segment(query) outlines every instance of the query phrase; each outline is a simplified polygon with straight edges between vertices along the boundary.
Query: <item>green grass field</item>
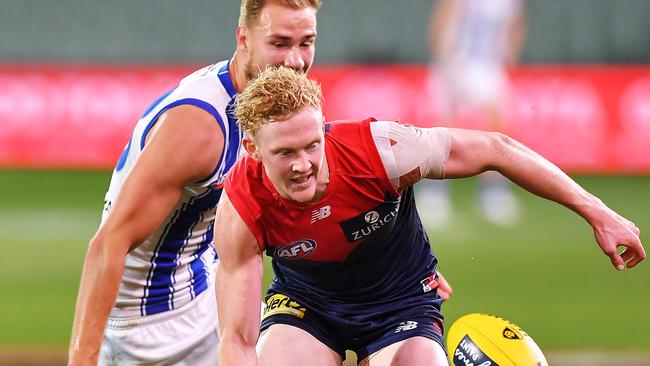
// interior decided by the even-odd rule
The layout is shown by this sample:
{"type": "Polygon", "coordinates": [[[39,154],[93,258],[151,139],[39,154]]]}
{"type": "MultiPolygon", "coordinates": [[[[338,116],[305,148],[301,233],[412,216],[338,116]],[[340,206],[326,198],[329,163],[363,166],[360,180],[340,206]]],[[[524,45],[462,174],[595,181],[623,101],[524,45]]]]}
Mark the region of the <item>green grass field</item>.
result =
{"type": "MultiPolygon", "coordinates": [[[[489,312],[508,318],[523,327],[545,351],[594,350],[625,352],[650,352],[650,262],[645,262],[632,271],[616,272],[596,246],[591,229],[582,219],[566,209],[518,190],[523,215],[520,224],[510,229],[495,228],[482,220],[476,213],[473,202],[475,180],[454,181],[453,190],[456,214],[450,227],[430,233],[434,249],[440,259],[440,268],[455,288],[454,296],[443,308],[448,325],[462,314],[470,312],[489,312]]],[[[68,341],[78,283],[86,246],[99,221],[103,197],[110,176],[109,172],[0,171],[0,310],[0,349],[24,348],[65,349],[68,341]]],[[[642,230],[650,230],[650,177],[590,177],[577,177],[582,185],[600,197],[613,208],[637,223],[642,230]]]]}

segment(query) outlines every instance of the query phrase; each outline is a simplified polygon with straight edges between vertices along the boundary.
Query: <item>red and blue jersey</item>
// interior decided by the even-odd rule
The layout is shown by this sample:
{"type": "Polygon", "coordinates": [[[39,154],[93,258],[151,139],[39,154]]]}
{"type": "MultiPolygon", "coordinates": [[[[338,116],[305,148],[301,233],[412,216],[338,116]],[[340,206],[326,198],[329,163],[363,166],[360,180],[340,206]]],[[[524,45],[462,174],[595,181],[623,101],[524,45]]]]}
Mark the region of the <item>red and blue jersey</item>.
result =
{"type": "Polygon", "coordinates": [[[286,200],[280,196],[266,175],[262,164],[246,155],[232,168],[226,181],[225,188],[233,205],[256,238],[260,246],[272,259],[275,277],[270,290],[294,297],[305,303],[337,308],[391,302],[432,291],[434,274],[437,262],[417,214],[411,186],[400,194],[392,185],[387,175],[371,134],[370,125],[371,119],[361,121],[342,121],[326,124],[325,153],[330,172],[329,183],[323,196],[316,203],[304,204],[286,200]]]}

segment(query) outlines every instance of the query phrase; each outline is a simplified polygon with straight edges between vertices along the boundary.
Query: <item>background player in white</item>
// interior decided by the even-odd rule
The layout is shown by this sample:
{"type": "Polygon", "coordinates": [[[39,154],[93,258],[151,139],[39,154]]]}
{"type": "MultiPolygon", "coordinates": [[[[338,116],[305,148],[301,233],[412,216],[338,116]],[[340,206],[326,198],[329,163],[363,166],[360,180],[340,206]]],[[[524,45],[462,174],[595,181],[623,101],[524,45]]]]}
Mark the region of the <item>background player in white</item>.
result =
{"type": "Polygon", "coordinates": [[[219,338],[213,278],[216,263],[213,239],[214,208],[221,194],[221,184],[227,171],[239,155],[241,136],[230,110],[235,94],[266,65],[284,65],[303,72],[308,72],[314,58],[316,34],[316,13],[320,5],[320,0],[243,0],[236,36],[236,49],[233,58],[203,68],[183,79],[177,87],[153,103],[138,122],[132,137],[115,169],[107,195],[102,224],[89,244],[79,290],[69,355],[69,365],[84,365],[99,364],[132,364],[215,365],[219,338]]]}
{"type": "MultiPolygon", "coordinates": [[[[517,63],[525,35],[525,0],[440,0],[433,9],[430,27],[431,48],[436,60],[437,78],[431,79],[430,86],[435,92],[438,107],[442,113],[439,120],[453,126],[494,131],[507,132],[508,118],[507,107],[509,92],[509,81],[506,71],[507,67],[517,63]]],[[[517,217],[518,205],[507,181],[495,173],[485,173],[480,177],[478,194],[480,211],[487,220],[495,224],[507,226],[514,223],[517,217]]],[[[452,208],[449,196],[449,186],[444,182],[432,182],[419,185],[417,192],[420,211],[424,220],[432,226],[443,226],[450,217],[452,208]]]]}
{"type": "MultiPolygon", "coordinates": [[[[490,170],[496,170],[530,192],[563,205],[580,215],[592,226],[598,245],[617,270],[633,267],[645,259],[646,254],[639,237],[640,231],[634,224],[610,209],[599,199],[586,191],[554,165],[523,145],[500,133],[448,128],[418,128],[385,121],[368,123],[372,140],[367,140],[367,151],[376,151],[395,190],[399,191],[423,178],[435,179],[468,177],[490,170]]],[[[236,112],[247,133],[244,144],[252,160],[259,162],[263,170],[242,168],[244,160],[228,176],[232,187],[249,187],[253,181],[270,188],[268,195],[277,199],[290,215],[305,208],[297,204],[313,204],[336,196],[341,185],[332,187],[336,170],[332,165],[350,150],[327,149],[326,145],[352,144],[325,138],[319,88],[303,76],[284,68],[265,70],[242,94],[236,112]]],[[[255,350],[260,320],[258,294],[261,289],[263,267],[262,254],[266,238],[277,230],[262,226],[277,222],[271,215],[278,212],[258,203],[264,202],[264,193],[250,197],[250,191],[232,189],[220,201],[215,226],[221,234],[216,242],[221,259],[217,289],[220,302],[219,312],[223,333],[219,354],[221,361],[240,366],[258,364],[255,350]],[[242,218],[236,202],[251,204],[253,217],[242,218]],[[247,194],[246,202],[234,195],[247,194]]],[[[273,324],[259,338],[258,353],[261,365],[288,365],[332,366],[341,364],[341,355],[321,340],[333,336],[344,338],[345,346],[354,341],[344,329],[331,329],[332,324],[324,324],[320,339],[294,323],[273,324]]],[[[412,337],[389,345],[361,360],[360,365],[448,365],[441,344],[425,337],[412,337]]],[[[319,292],[322,282],[310,281],[309,295],[318,299],[328,297],[327,306],[341,303],[342,294],[329,291],[319,292]]],[[[316,278],[323,272],[298,270],[300,263],[280,281],[288,283],[308,274],[316,278]]],[[[358,257],[353,261],[340,264],[356,269],[359,276],[366,274],[367,268],[358,265],[364,259],[358,257]]],[[[308,309],[286,305],[295,318],[307,319],[308,309]]],[[[318,235],[314,226],[306,226],[297,231],[302,236],[312,238],[318,235]]],[[[361,175],[347,180],[361,186],[362,180],[377,181],[376,175],[361,175]]],[[[408,266],[400,267],[391,265],[386,272],[407,272],[415,269],[408,266]]],[[[372,292],[354,305],[385,300],[372,298],[372,292]]],[[[355,198],[348,195],[340,199],[355,207],[355,198]]],[[[298,261],[286,260],[283,266],[290,267],[298,261]]],[[[349,328],[351,321],[345,321],[343,328],[349,328]]],[[[339,206],[339,211],[348,210],[344,204],[339,206]]],[[[396,240],[393,245],[403,244],[403,240],[396,240]]],[[[360,189],[359,196],[369,194],[360,189]]],[[[381,337],[391,337],[385,333],[379,333],[381,337]]]]}

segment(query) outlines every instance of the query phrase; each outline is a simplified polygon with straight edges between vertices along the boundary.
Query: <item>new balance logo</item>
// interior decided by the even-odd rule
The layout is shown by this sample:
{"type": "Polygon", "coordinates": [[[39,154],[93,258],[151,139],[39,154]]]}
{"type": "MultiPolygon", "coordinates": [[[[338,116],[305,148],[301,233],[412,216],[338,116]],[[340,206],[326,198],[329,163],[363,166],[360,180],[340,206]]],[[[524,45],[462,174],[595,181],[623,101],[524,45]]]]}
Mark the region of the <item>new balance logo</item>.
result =
{"type": "Polygon", "coordinates": [[[321,220],[330,216],[331,214],[331,206],[329,205],[325,205],[327,206],[324,206],[319,209],[313,211],[311,215],[311,223],[321,220]]]}
{"type": "Polygon", "coordinates": [[[407,321],[405,322],[401,322],[395,330],[394,333],[399,333],[403,331],[406,331],[411,330],[417,328],[418,323],[415,321],[407,321]]]}

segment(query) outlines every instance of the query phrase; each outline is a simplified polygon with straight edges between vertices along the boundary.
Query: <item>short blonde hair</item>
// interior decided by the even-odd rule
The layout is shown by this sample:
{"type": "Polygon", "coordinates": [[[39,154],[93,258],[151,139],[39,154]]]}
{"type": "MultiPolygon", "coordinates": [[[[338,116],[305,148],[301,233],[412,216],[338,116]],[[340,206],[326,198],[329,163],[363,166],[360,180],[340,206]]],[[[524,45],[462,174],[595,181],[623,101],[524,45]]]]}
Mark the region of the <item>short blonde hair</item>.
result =
{"type": "Polygon", "coordinates": [[[270,67],[261,72],[258,77],[248,83],[244,91],[237,96],[234,113],[241,129],[254,136],[260,127],[269,123],[286,120],[307,107],[312,107],[316,109],[321,109],[322,103],[322,94],[320,86],[317,82],[309,79],[303,74],[287,67],[270,67]]]}
{"type": "Polygon", "coordinates": [[[321,7],[321,0],[242,0],[240,10],[239,25],[242,26],[244,25],[249,26],[258,19],[263,8],[269,3],[274,3],[291,8],[300,9],[311,7],[317,10],[321,7]]]}

